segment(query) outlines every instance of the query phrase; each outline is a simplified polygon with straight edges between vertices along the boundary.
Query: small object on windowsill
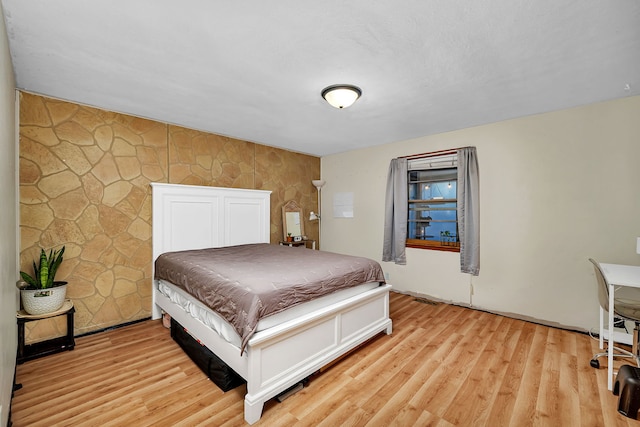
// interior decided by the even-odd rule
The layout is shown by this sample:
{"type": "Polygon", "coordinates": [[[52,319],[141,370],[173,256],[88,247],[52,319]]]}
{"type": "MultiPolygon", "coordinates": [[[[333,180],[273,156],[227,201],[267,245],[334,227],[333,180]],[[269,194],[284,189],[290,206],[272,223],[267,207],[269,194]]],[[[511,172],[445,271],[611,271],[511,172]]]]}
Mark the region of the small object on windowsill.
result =
{"type": "Polygon", "coordinates": [[[450,246],[459,247],[459,241],[456,235],[451,234],[449,231],[441,231],[440,234],[440,239],[441,245],[446,246],[450,246]]]}

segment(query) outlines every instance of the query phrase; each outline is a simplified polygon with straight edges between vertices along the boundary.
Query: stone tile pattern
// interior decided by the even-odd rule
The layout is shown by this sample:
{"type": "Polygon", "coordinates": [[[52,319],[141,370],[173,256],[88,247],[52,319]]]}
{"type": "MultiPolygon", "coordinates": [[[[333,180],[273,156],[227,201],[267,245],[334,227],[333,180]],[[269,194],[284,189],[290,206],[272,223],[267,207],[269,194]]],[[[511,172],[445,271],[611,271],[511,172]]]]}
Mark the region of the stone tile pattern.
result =
{"type": "Polygon", "coordinates": [[[318,158],[262,145],[256,145],[255,172],[255,188],[260,189],[271,190],[271,243],[276,243],[284,239],[282,219],[282,207],[290,200],[296,200],[303,210],[304,226],[305,233],[309,239],[315,240],[318,248],[320,247],[318,221],[309,221],[309,211],[317,212],[318,205],[317,201],[318,193],[311,181],[320,177],[320,163],[318,158]]]}
{"type": "MultiPolygon", "coordinates": [[[[151,182],[162,182],[271,190],[271,243],[282,240],[282,207],[287,200],[296,199],[305,209],[305,230],[310,239],[318,239],[318,225],[308,221],[308,211],[317,209],[317,193],[310,180],[320,177],[320,159],[316,157],[75,104],[22,92],[20,104],[20,225],[21,237],[20,260],[21,269],[30,272],[41,247],[47,249],[66,246],[65,259],[55,280],[68,280],[68,297],[74,301],[76,335],[149,317],[151,310],[151,182]]],[[[64,334],[65,322],[51,320],[28,323],[27,341],[32,342],[64,334]]]]}

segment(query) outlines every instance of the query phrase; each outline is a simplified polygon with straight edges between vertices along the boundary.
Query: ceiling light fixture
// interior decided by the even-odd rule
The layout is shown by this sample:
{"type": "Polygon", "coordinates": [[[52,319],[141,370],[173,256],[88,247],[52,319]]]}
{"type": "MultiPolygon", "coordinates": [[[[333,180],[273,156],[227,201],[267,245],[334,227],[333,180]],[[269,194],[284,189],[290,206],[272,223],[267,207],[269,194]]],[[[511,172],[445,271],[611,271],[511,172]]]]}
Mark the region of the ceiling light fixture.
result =
{"type": "Polygon", "coordinates": [[[340,84],[342,85],[332,85],[322,90],[321,95],[329,104],[336,108],[342,109],[350,106],[361,96],[362,92],[360,88],[350,85],[340,84]]]}

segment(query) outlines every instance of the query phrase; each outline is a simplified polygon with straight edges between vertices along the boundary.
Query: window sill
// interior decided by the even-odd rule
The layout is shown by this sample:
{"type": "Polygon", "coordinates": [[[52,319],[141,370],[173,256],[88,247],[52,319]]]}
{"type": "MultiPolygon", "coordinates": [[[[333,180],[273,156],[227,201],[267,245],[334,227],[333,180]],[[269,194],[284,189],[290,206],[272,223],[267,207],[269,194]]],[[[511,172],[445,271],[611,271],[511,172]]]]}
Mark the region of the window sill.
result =
{"type": "Polygon", "coordinates": [[[441,251],[456,252],[460,252],[459,243],[443,243],[439,241],[427,240],[411,239],[407,239],[405,245],[406,247],[422,249],[435,250],[441,251]]]}

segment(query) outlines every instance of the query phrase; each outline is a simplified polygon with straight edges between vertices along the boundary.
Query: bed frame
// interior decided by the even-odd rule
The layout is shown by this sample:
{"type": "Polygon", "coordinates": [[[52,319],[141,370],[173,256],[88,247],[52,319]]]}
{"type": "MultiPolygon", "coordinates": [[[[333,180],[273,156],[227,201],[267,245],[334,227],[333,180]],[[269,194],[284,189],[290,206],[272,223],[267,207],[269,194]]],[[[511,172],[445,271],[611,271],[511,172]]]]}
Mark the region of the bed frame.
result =
{"type": "MultiPolygon", "coordinates": [[[[239,349],[222,338],[217,333],[194,318],[159,292],[154,279],[152,297],[152,319],[158,319],[165,311],[247,381],[244,409],[246,423],[253,424],[260,419],[264,403],[307,377],[334,360],[381,332],[392,333],[392,324],[389,314],[389,285],[384,285],[252,335],[242,356],[239,349]]],[[[252,243],[269,243],[270,227],[270,191],[152,183],[153,197],[153,261],[164,252],[189,249],[196,249],[252,243]]]]}

